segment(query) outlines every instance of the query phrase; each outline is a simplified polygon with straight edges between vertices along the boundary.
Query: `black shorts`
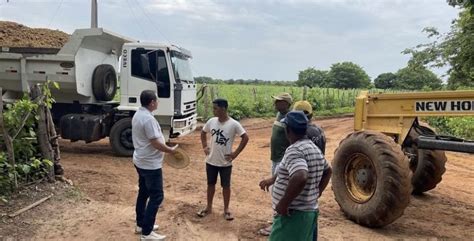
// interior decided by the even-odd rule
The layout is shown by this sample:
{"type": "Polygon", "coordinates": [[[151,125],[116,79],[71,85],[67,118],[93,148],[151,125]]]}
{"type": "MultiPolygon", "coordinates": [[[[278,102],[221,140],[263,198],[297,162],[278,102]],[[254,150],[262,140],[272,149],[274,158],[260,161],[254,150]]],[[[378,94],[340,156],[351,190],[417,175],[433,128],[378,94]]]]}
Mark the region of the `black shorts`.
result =
{"type": "Polygon", "coordinates": [[[206,169],[207,179],[208,185],[215,185],[217,182],[217,178],[218,174],[220,175],[221,185],[224,189],[230,187],[231,180],[232,166],[221,167],[212,165],[207,163],[206,164],[206,169]]]}

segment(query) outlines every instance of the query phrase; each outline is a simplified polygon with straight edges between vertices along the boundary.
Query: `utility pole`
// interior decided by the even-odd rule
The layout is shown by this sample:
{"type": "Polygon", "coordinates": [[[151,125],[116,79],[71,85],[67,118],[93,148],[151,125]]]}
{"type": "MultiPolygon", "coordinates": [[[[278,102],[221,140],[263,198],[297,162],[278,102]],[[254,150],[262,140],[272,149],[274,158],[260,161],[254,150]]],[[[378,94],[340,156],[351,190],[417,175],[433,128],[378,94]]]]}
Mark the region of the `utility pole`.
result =
{"type": "Polygon", "coordinates": [[[91,0],[91,28],[98,28],[98,15],[97,4],[97,0],[91,0]]]}

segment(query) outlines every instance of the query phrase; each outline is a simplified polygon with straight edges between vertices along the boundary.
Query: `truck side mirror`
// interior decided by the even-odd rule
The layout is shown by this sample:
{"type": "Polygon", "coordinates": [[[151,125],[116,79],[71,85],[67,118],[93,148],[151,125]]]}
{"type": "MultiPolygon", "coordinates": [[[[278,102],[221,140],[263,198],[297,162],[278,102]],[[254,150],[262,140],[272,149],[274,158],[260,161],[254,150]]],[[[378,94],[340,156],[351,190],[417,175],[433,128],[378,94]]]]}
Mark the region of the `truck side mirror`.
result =
{"type": "Polygon", "coordinates": [[[141,69],[142,73],[148,73],[146,74],[150,73],[150,65],[149,58],[147,53],[143,54],[140,54],[140,59],[141,69]]]}

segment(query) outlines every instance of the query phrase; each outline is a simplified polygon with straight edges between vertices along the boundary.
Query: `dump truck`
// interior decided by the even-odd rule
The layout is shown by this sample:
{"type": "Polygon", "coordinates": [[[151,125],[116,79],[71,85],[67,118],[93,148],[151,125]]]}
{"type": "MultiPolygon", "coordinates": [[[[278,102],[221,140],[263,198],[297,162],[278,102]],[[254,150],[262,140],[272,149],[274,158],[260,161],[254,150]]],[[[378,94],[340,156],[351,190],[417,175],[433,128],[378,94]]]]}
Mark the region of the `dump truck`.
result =
{"type": "Polygon", "coordinates": [[[131,135],[131,119],[140,106],[139,96],[143,90],[155,90],[158,96],[159,106],[153,113],[162,127],[166,140],[187,134],[195,130],[197,122],[196,103],[196,85],[190,67],[191,52],[179,46],[154,43],[142,43],[101,28],[76,29],[62,48],[0,47],[0,85],[3,90],[2,96],[5,101],[14,101],[22,97],[34,84],[44,84],[47,80],[59,83],[59,89],[52,88],[52,94],[55,100],[51,110],[54,122],[62,138],[74,141],[94,142],[108,137],[115,153],[122,156],[131,156],[134,150],[131,135]]]}
{"type": "Polygon", "coordinates": [[[365,91],[360,94],[356,100],[354,122],[354,131],[341,141],[335,153],[332,163],[333,172],[332,179],[332,188],[337,202],[343,212],[350,220],[367,227],[382,227],[391,223],[400,217],[409,203],[411,194],[420,194],[433,189],[442,181],[442,175],[446,172],[445,164],[447,159],[444,151],[474,153],[474,142],[457,137],[438,135],[429,127],[422,124],[418,118],[436,116],[474,116],[474,91],[448,91],[397,93],[369,93],[365,91]]]}

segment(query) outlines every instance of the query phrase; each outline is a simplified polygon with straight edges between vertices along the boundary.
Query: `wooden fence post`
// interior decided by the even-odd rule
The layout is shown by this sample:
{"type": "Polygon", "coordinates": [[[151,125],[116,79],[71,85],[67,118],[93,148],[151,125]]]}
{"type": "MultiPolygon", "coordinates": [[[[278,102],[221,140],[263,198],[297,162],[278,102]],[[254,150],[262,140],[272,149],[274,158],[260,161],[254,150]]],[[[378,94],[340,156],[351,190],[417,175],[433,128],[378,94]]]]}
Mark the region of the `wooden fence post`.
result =
{"type": "Polygon", "coordinates": [[[326,88],[325,103],[326,101],[325,105],[325,109],[328,110],[329,110],[329,88],[326,88]]]}
{"type": "Polygon", "coordinates": [[[215,91],[214,86],[211,86],[210,92],[211,96],[211,98],[210,102],[212,103],[213,100],[214,102],[215,98],[215,91]]]}
{"type": "MultiPolygon", "coordinates": [[[[53,162],[54,158],[53,149],[50,142],[51,138],[50,138],[48,129],[47,120],[47,116],[46,112],[47,106],[45,105],[45,101],[41,97],[43,94],[41,90],[37,84],[31,89],[31,98],[40,100],[38,104],[38,113],[39,117],[38,122],[38,131],[37,138],[43,158],[47,159],[53,162]]],[[[48,171],[48,181],[54,181],[54,164],[48,171]]]]}
{"type": "Polygon", "coordinates": [[[204,91],[203,95],[204,109],[204,117],[203,115],[204,121],[207,121],[208,117],[209,109],[208,90],[210,88],[206,88],[202,91],[204,91]]]}
{"type": "Polygon", "coordinates": [[[56,131],[52,117],[52,116],[51,112],[49,108],[46,108],[47,125],[49,137],[50,137],[49,142],[53,150],[53,160],[50,160],[54,162],[53,169],[53,173],[54,175],[59,174],[57,175],[62,175],[64,171],[60,163],[60,155],[59,140],[58,142],[59,137],[56,131]]]}
{"type": "Polygon", "coordinates": [[[302,101],[303,100],[307,100],[307,94],[308,86],[304,86],[303,91],[302,101]]]}

